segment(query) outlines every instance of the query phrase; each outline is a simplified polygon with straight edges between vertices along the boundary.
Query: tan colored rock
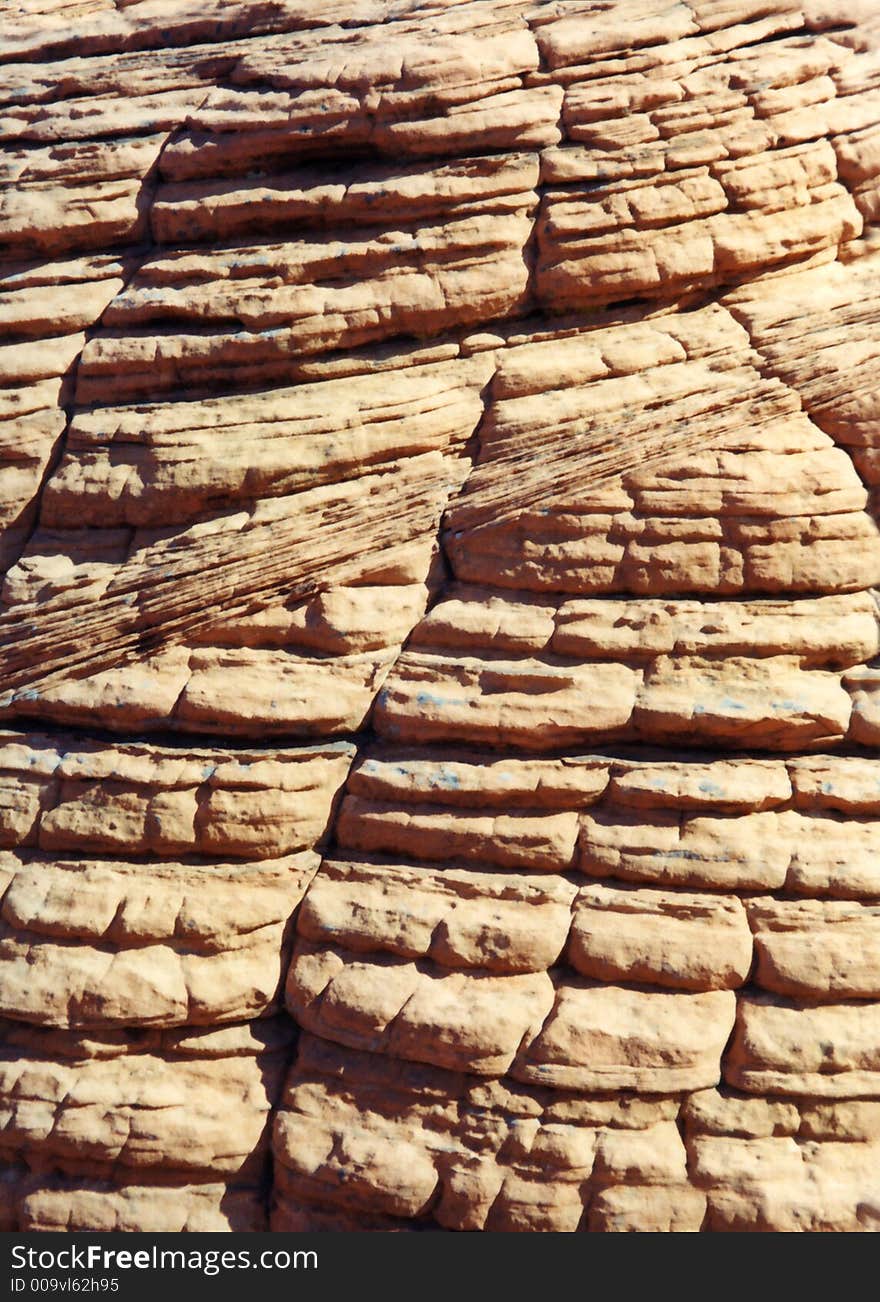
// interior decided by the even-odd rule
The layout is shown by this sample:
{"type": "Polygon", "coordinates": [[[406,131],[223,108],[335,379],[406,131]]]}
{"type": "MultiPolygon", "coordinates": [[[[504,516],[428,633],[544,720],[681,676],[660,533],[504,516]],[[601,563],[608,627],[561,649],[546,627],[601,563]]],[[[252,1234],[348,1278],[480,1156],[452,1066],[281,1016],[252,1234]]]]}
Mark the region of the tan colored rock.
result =
{"type": "Polygon", "coordinates": [[[348,698],[341,713],[322,713],[312,680],[335,672],[334,660],[297,652],[295,625],[290,649],[223,647],[223,629],[232,620],[247,618],[262,606],[310,601],[315,595],[314,575],[332,575],[337,586],[425,584],[436,549],[434,526],[462,468],[460,449],[447,457],[437,450],[406,457],[339,484],[322,484],[292,495],[246,502],[243,510],[165,531],[146,530],[132,538],[123,530],[100,531],[97,538],[59,538],[51,532],[39,532],[7,580],[7,590],[19,612],[0,615],[7,634],[0,659],[9,688],[0,701],[9,711],[79,723],[98,707],[120,728],[143,727],[173,719],[182,730],[203,730],[206,714],[224,710],[224,731],[235,716],[211,671],[225,661],[238,666],[242,693],[241,732],[254,734],[264,725],[308,737],[335,719],[337,730],[359,728],[371,701],[373,680],[400,645],[389,645],[377,611],[373,641],[381,648],[374,657],[339,656],[340,687],[348,680],[348,698]],[[272,712],[272,697],[250,673],[255,659],[284,672],[287,699],[272,712]],[[158,672],[157,697],[138,709],[139,673],[158,672]],[[192,674],[202,680],[185,699],[182,691],[192,674]],[[372,547],[355,526],[358,518],[373,537],[372,547]],[[150,651],[156,648],[165,673],[158,670],[150,651]],[[210,600],[217,604],[214,617],[204,617],[210,600]]]}
{"type": "Polygon", "coordinates": [[[852,1232],[877,1231],[876,1146],[857,1143],[815,1143],[785,1138],[743,1140],[703,1137],[693,1142],[693,1178],[708,1191],[708,1228],[727,1231],[820,1232],[852,1232]]]}
{"type": "MultiPolygon", "coordinates": [[[[868,594],[800,603],[717,603],[710,614],[699,602],[567,602],[558,608],[549,601],[507,602],[492,593],[463,589],[460,597],[438,603],[415,631],[412,641],[429,653],[461,657],[461,667],[429,661],[436,679],[445,673],[463,680],[478,652],[483,652],[482,696],[497,690],[493,673],[507,672],[514,690],[516,666],[508,657],[517,651],[525,657],[519,673],[536,673],[541,652],[547,678],[558,663],[553,655],[590,662],[601,675],[601,664],[620,659],[642,674],[625,735],[714,745],[742,740],[762,749],[791,749],[827,742],[848,731],[852,701],[840,677],[827,668],[876,655],[880,633],[876,609],[868,594]],[[855,640],[851,650],[843,645],[849,620],[855,640]],[[802,655],[779,656],[781,645],[802,655]],[[798,633],[800,620],[810,633],[798,633]]],[[[393,677],[380,704],[379,724],[390,736],[410,737],[398,716],[407,706],[397,697],[398,679],[393,677]]],[[[401,661],[402,671],[425,667],[422,654],[401,661]]],[[[423,691],[416,696],[418,706],[443,705],[423,691]]],[[[594,706],[590,713],[601,737],[601,716],[594,706]]],[[[452,723],[451,735],[459,741],[461,731],[452,723]]]]}
{"type": "Polygon", "coordinates": [[[482,1075],[502,1075],[511,1065],[525,1038],[535,1036],[554,1003],[553,984],[545,972],[507,975],[462,972],[376,956],[369,961],[340,949],[322,948],[298,940],[287,980],[287,1003],[301,1027],[347,1046],[482,1075]]]}
{"type": "Polygon", "coordinates": [[[515,813],[492,815],[479,810],[460,809],[440,810],[431,805],[401,810],[397,804],[363,800],[354,795],[345,797],[338,824],[338,835],[341,845],[354,850],[372,852],[387,850],[415,854],[427,860],[460,860],[494,864],[527,870],[564,871],[573,864],[578,832],[578,819],[575,811],[532,815],[515,813]]]}
{"type": "Polygon", "coordinates": [[[848,733],[853,703],[837,675],[799,670],[795,657],[770,657],[755,661],[730,657],[720,661],[697,658],[658,658],[646,672],[635,704],[632,722],[636,733],[647,738],[712,746],[750,744],[761,750],[790,750],[830,745],[848,733]]]}
{"type": "MultiPolygon", "coordinates": [[[[744,890],[778,890],[784,886],[798,895],[816,894],[846,899],[878,896],[877,822],[871,817],[846,821],[833,813],[803,814],[793,809],[771,810],[732,817],[724,813],[655,808],[643,811],[611,804],[607,808],[581,814],[579,867],[594,876],[612,876],[630,880],[744,890]]],[[[705,783],[711,784],[711,773],[706,773],[705,783]]]]}
{"type": "Polygon", "coordinates": [[[552,1014],[526,1048],[511,1074],[525,1081],[586,1090],[635,1090],[653,1093],[702,1088],[719,1080],[721,1054],[731,1030],[736,1001],[732,991],[713,991],[697,994],[633,990],[622,987],[568,981],[560,984],[552,1014]]]}
{"type": "Polygon", "coordinates": [[[621,1185],[600,1191],[591,1204],[589,1227],[592,1232],[697,1232],[704,1228],[705,1208],[705,1195],[688,1185],[659,1190],[651,1186],[621,1185]]]}
{"type": "Polygon", "coordinates": [[[172,748],[131,742],[115,748],[62,736],[7,732],[0,739],[0,827],[5,847],[30,846],[53,852],[118,852],[135,856],[198,853],[268,859],[311,846],[324,836],[333,799],[344,780],[353,751],[346,743],[273,752],[172,748]]]}
{"type": "MultiPolygon", "coordinates": [[[[732,278],[757,265],[772,265],[834,246],[861,233],[862,219],[848,191],[827,177],[834,175],[834,160],[830,148],[809,166],[802,153],[790,171],[810,180],[791,190],[793,202],[780,223],[778,191],[773,190],[771,211],[726,212],[729,203],[737,200],[737,176],[721,184],[705,170],[683,171],[640,188],[638,182],[604,185],[599,197],[591,192],[580,201],[569,191],[548,191],[543,202],[538,286],[543,301],[571,308],[639,296],[686,292],[732,278]]],[[[785,166],[787,151],[779,151],[785,166]]]]}
{"type": "Polygon", "coordinates": [[[274,1128],[278,1167],[273,1228],[309,1224],[331,1229],[366,1223],[375,1229],[405,1228],[400,1219],[434,1217],[441,1228],[456,1230],[536,1231],[577,1229],[591,1200],[601,1199],[609,1180],[625,1174],[644,1183],[643,1206],[630,1209],[629,1220],[646,1227],[647,1205],[666,1206],[671,1193],[666,1182],[683,1178],[685,1153],[673,1121],[675,1099],[642,1100],[637,1111],[628,1111],[623,1098],[594,1101],[523,1085],[509,1086],[333,1046],[306,1034],[274,1128]]]}
{"type": "Polygon", "coordinates": [[[737,1024],[725,1070],[726,1081],[749,1092],[780,1093],[824,1099],[869,1098],[877,1096],[880,1085],[878,1066],[878,1009],[875,1003],[854,1000],[818,1005],[771,996],[749,995],[738,1000],[737,1024]]]}
{"type": "Polygon", "coordinates": [[[370,467],[463,442],[478,423],[482,410],[477,387],[488,373],[484,358],[469,363],[445,364],[409,371],[396,391],[397,409],[389,405],[387,379],[377,374],[241,395],[233,411],[230,399],[162,403],[86,411],[72,421],[63,460],[46,491],[42,523],[54,529],[75,527],[85,520],[103,528],[115,526],[165,526],[194,520],[217,499],[249,506],[261,499],[287,496],[303,489],[361,475],[370,467]]]}
{"type": "Polygon", "coordinates": [[[840,756],[833,758],[801,758],[788,765],[797,806],[804,809],[825,809],[853,815],[867,815],[876,810],[880,796],[880,776],[872,759],[840,756]]]}
{"type": "Polygon", "coordinates": [[[821,1140],[866,1141],[877,1141],[880,1122],[880,1103],[872,1100],[847,1100],[843,1102],[801,1103],[801,1129],[803,1134],[810,1138],[821,1140]]]}
{"type": "Polygon", "coordinates": [[[536,660],[482,662],[469,657],[454,660],[412,651],[403,654],[379,695],[374,723],[380,736],[395,742],[440,741],[523,748],[530,746],[542,750],[620,735],[633,710],[641,674],[625,665],[599,664],[563,666],[536,660]]]}
{"type": "Polygon", "coordinates": [[[120,1031],[118,1040],[78,1043],[69,1033],[32,1031],[19,1049],[8,1035],[0,1076],[3,1119],[3,1151],[45,1164],[47,1159],[59,1170],[89,1175],[174,1170],[179,1177],[233,1175],[243,1182],[259,1180],[264,1173],[268,1147],[267,1121],[283,1075],[285,1041],[270,1024],[263,1044],[236,1027],[212,1044],[213,1031],[138,1045],[120,1031]]]}
{"type": "MultiPolygon", "coordinates": [[[[408,164],[402,159],[389,163],[355,165],[342,181],[337,167],[320,163],[279,171],[257,179],[249,175],[172,182],[159,185],[151,211],[154,235],[164,245],[225,240],[256,232],[261,236],[268,230],[336,224],[374,226],[380,214],[383,220],[419,221],[427,224],[479,204],[482,209],[499,213],[515,211],[539,182],[539,161],[536,153],[506,153],[469,158],[453,158],[446,162],[408,164]]],[[[553,93],[518,97],[520,102],[550,107],[553,93]]],[[[185,156],[173,148],[162,157],[172,172],[185,156]]],[[[247,93],[239,93],[232,102],[245,105],[247,93]]],[[[238,144],[233,137],[227,144],[235,149],[238,144]]]]}
{"type": "MultiPolygon", "coordinates": [[[[871,380],[871,367],[880,342],[877,325],[866,305],[872,301],[880,267],[876,251],[868,247],[863,258],[787,276],[784,312],[779,301],[756,286],[745,286],[727,297],[732,312],[745,326],[770,367],[803,395],[805,406],[818,425],[849,451],[864,482],[874,485],[880,474],[879,450],[875,431],[877,396],[871,380]],[[804,335],[798,325],[809,315],[809,331],[804,335]]],[[[856,158],[868,143],[857,135],[845,149],[850,177],[858,166],[856,158]]],[[[876,168],[863,165],[862,175],[871,177],[870,184],[876,187],[876,168]]]]}
{"type": "Polygon", "coordinates": [[[796,1102],[738,1095],[711,1089],[696,1092],[689,1097],[682,1110],[687,1134],[728,1136],[745,1139],[760,1139],[782,1135],[797,1135],[801,1124],[801,1115],[796,1102]]]}
{"type": "Polygon", "coordinates": [[[525,5],[518,0],[272,0],[44,0],[0,25],[0,716],[0,1149],[0,1227],[9,1232],[850,1232],[880,1229],[877,910],[880,906],[880,617],[878,322],[880,279],[880,24],[869,0],[641,0],[525,5]]]}
{"type": "Polygon", "coordinates": [[[409,958],[429,957],[445,968],[484,968],[498,972],[544,971],[557,961],[568,935],[575,890],[568,882],[547,877],[458,872],[393,866],[326,861],[298,917],[298,932],[311,941],[341,945],[358,952],[386,952],[409,958]]]}
{"type": "Polygon", "coordinates": [[[763,988],[784,995],[827,999],[876,997],[878,992],[878,964],[880,957],[880,908],[876,905],[851,902],[805,901],[754,901],[747,905],[750,924],[754,933],[757,963],[754,981],[763,988]]]}
{"type": "MultiPolygon", "coordinates": [[[[653,762],[615,762],[608,790],[608,799],[626,806],[639,809],[676,807],[683,810],[722,811],[729,813],[759,812],[788,805],[792,797],[793,775],[800,772],[800,762],[785,764],[776,760],[738,759],[734,760],[714,759],[710,761],[690,759],[685,763],[653,762]]],[[[845,761],[836,760],[816,762],[825,763],[834,775],[845,761]]]]}
{"type": "MultiPolygon", "coordinates": [[[[813,514],[807,502],[778,520],[749,516],[692,514],[705,499],[702,491],[692,497],[690,513],[674,511],[660,519],[632,510],[632,499],[619,497],[604,509],[587,510],[581,501],[551,513],[549,508],[522,511],[510,520],[452,533],[447,542],[456,577],[469,584],[497,584],[507,589],[589,596],[623,593],[649,597],[677,593],[729,596],[744,593],[771,596],[792,592],[812,596],[818,592],[858,590],[880,572],[876,526],[867,515],[849,511],[836,514],[813,514]]],[[[780,467],[770,467],[769,477],[777,481],[780,467]]],[[[769,468],[765,465],[760,478],[766,480],[769,468]]]]}
{"type": "Polygon", "coordinates": [[[422,754],[388,752],[384,749],[354,764],[346,788],[357,798],[480,809],[495,807],[515,813],[527,810],[570,810],[589,806],[601,797],[609,782],[609,762],[600,757],[564,756],[559,759],[531,758],[525,759],[454,753],[438,761],[422,754]]]}
{"type": "Polygon", "coordinates": [[[637,600],[613,603],[594,600],[565,602],[559,609],[552,648],[560,654],[584,657],[687,656],[760,657],[773,656],[784,646],[789,655],[799,656],[803,666],[826,667],[833,659],[842,665],[870,659],[880,651],[880,632],[876,606],[867,593],[846,597],[830,597],[794,602],[753,601],[712,603],[637,600]]]}
{"type": "Polygon", "coordinates": [[[850,730],[854,741],[869,747],[875,746],[880,734],[880,677],[875,666],[848,672],[845,681],[853,701],[853,710],[850,730]]]}
{"type": "Polygon", "coordinates": [[[8,113],[1,114],[6,136],[19,134],[26,146],[10,159],[7,175],[0,174],[0,224],[5,248],[16,258],[90,250],[103,251],[109,246],[138,243],[148,234],[143,193],[148,173],[154,168],[169,132],[157,133],[164,127],[171,129],[177,113],[193,103],[195,96],[186,92],[160,107],[166,121],[157,120],[158,103],[154,100],[128,106],[133,140],[107,143],[97,149],[88,138],[93,132],[99,136],[110,120],[119,125],[119,103],[111,109],[98,103],[73,107],[68,100],[62,147],[33,148],[33,143],[52,139],[60,114],[37,106],[29,111],[43,118],[42,128],[29,132],[26,125],[8,113]],[[84,142],[69,137],[78,134],[87,137],[84,142]]]}
{"type": "Polygon", "coordinates": [[[0,909],[0,967],[3,991],[0,1008],[4,1016],[45,1025],[80,1027],[211,1025],[241,1021],[273,1011],[288,948],[288,921],[318,867],[318,857],[310,853],[253,864],[212,864],[208,867],[170,863],[136,864],[62,860],[0,852],[0,874],[4,887],[0,909]]]}
{"type": "Polygon", "coordinates": [[[604,981],[641,981],[666,987],[699,990],[735,988],[745,982],[752,963],[752,941],[743,907],[735,898],[655,891],[626,887],[586,886],[577,895],[567,956],[573,967],[585,976],[604,981]]]}
{"type": "MultiPolygon", "coordinates": [[[[718,889],[777,890],[785,883],[793,852],[792,837],[802,830],[799,816],[771,811],[749,814],[735,820],[725,817],[683,814],[674,809],[645,812],[613,809],[582,815],[579,867],[591,875],[684,886],[698,884],[718,889]]],[[[815,847],[806,844],[803,852],[809,856],[815,847]]]]}
{"type": "Polygon", "coordinates": [[[793,849],[787,880],[787,887],[798,895],[817,894],[846,899],[861,898],[876,900],[878,891],[877,825],[873,818],[842,819],[839,815],[832,814],[804,819],[800,828],[791,827],[796,834],[800,833],[797,845],[793,849]]]}
{"type": "Polygon", "coordinates": [[[182,253],[148,262],[105,312],[103,322],[115,332],[89,342],[83,352],[80,393],[84,400],[100,386],[124,401],[176,387],[181,382],[201,386],[218,377],[220,367],[248,379],[276,380],[283,378],[288,357],[387,339],[405,333],[425,337],[455,326],[514,313],[523,306],[529,277],[523,251],[532,226],[526,212],[507,215],[469,216],[442,226],[419,226],[399,231],[393,248],[384,234],[351,238],[346,231],[296,243],[237,247],[226,252],[182,253]],[[170,319],[181,332],[144,334],[143,327],[160,327],[170,319]],[[211,336],[203,337],[204,326],[212,327],[211,336]]]}
{"type": "Polygon", "coordinates": [[[522,76],[538,68],[538,48],[517,6],[508,14],[474,5],[458,15],[453,7],[436,16],[429,36],[418,21],[399,15],[394,30],[396,42],[390,46],[374,11],[371,24],[349,29],[339,26],[291,34],[285,41],[259,41],[237,67],[236,88],[216,91],[190,120],[191,130],[163,160],[163,172],[172,177],[245,173],[257,147],[265,159],[306,156],[329,149],[344,152],[365,147],[393,156],[459,154],[463,148],[498,149],[556,143],[562,94],[558,86],[522,89],[522,76]],[[265,86],[267,77],[276,92],[267,102],[248,85],[265,86]],[[378,109],[372,109],[369,90],[379,92],[378,109]]]}
{"type": "Polygon", "coordinates": [[[29,1180],[25,1185],[16,1217],[16,1228],[24,1232],[77,1232],[81,1230],[113,1232],[170,1233],[265,1232],[267,1228],[263,1191],[259,1186],[228,1186],[224,1183],[140,1184],[62,1177],[29,1180]]]}

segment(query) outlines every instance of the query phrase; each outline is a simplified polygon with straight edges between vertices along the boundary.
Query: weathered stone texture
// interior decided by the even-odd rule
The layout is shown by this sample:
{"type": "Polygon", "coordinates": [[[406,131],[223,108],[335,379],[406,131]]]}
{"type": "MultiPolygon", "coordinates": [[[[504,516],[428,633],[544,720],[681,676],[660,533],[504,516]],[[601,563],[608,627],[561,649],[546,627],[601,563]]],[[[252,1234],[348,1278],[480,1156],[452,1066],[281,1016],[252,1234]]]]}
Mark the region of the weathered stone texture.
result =
{"type": "Polygon", "coordinates": [[[200,0],[32,0],[5,20],[0,56],[0,1229],[54,1231],[870,1231],[880,1228],[880,533],[880,28],[874,3],[802,0],[549,0],[200,0]]]}

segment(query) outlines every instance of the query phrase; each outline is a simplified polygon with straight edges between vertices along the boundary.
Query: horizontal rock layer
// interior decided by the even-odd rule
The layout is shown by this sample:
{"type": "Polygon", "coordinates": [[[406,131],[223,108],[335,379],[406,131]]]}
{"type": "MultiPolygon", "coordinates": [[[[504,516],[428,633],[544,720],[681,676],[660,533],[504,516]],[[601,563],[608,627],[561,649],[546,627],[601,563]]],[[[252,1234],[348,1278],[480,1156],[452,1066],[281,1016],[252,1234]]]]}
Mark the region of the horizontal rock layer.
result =
{"type": "Polygon", "coordinates": [[[872,5],[752,0],[536,4],[523,0],[175,3],[42,0],[0,37],[0,960],[0,1228],[16,1231],[865,1231],[880,1227],[880,672],[877,389],[880,182],[880,28],[872,5]]]}

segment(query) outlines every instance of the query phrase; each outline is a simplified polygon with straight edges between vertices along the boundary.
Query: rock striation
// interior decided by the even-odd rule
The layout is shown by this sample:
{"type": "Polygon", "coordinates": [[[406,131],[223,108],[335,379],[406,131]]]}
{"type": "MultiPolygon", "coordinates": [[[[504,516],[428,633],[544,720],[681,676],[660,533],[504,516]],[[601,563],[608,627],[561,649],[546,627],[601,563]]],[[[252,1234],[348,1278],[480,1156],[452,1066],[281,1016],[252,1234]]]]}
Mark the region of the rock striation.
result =
{"type": "Polygon", "coordinates": [[[880,751],[880,26],[872,0],[361,0],[353,5],[300,0],[36,0],[14,10],[0,41],[0,1177],[0,1227],[9,1230],[650,1232],[869,1231],[880,1229],[880,751]]]}

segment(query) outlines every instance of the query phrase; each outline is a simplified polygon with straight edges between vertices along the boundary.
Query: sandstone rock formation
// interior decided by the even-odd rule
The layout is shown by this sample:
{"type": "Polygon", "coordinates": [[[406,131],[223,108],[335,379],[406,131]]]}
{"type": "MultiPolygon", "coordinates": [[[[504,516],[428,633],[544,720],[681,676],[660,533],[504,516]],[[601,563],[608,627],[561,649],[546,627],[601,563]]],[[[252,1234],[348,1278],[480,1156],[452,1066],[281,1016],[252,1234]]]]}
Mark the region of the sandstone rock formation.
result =
{"type": "Polygon", "coordinates": [[[880,581],[880,20],[867,0],[390,0],[34,0],[7,8],[0,45],[0,323],[0,878],[0,1226],[11,1230],[858,1231],[880,1229],[880,630],[873,586],[880,581]]]}

